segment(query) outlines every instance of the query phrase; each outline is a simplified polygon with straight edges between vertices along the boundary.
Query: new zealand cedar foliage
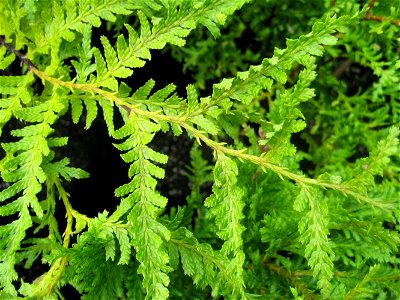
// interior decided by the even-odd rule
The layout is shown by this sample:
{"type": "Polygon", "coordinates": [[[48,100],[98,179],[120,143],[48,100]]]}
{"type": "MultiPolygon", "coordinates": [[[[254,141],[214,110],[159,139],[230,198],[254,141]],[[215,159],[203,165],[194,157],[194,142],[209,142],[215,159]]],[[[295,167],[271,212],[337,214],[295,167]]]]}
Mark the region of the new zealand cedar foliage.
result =
{"type": "Polygon", "coordinates": [[[398,139],[400,120],[400,8],[397,1],[296,0],[1,0],[0,5],[0,129],[1,136],[0,181],[0,299],[63,299],[63,287],[71,286],[85,299],[400,299],[400,293],[400,152],[398,139]],[[91,218],[73,207],[66,182],[91,176],[81,166],[72,164],[61,148],[71,142],[55,128],[67,119],[88,129],[95,120],[104,122],[115,147],[129,168],[124,184],[115,189],[115,197],[105,200],[116,204],[113,211],[98,210],[97,216],[91,218]],[[168,134],[186,135],[194,141],[187,172],[192,192],[178,207],[159,192],[157,183],[163,181],[168,156],[154,148],[152,140],[168,134]],[[157,51],[179,61],[190,85],[177,87],[173,84],[159,87],[153,79],[137,75],[157,51]],[[29,270],[39,263],[44,271],[33,280],[22,280],[21,266],[29,270]],[[65,211],[65,221],[55,217],[58,211],[65,211]],[[146,83],[140,87],[130,84],[137,81],[146,83]]]}

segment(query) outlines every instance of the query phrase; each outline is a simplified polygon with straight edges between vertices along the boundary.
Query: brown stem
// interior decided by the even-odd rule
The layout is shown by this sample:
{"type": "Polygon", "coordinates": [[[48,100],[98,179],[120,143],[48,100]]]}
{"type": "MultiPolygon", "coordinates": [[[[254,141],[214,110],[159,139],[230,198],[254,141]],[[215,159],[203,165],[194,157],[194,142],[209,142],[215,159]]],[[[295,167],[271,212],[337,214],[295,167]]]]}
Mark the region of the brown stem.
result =
{"type": "MultiPolygon", "coordinates": [[[[373,8],[376,2],[376,0],[371,0],[367,8],[367,12],[364,18],[364,20],[370,20],[379,22],[383,22],[389,20],[389,19],[390,18],[377,16],[369,12],[373,9],[373,8]]],[[[390,20],[391,24],[398,26],[400,26],[400,20],[390,20]]]]}
{"type": "Polygon", "coordinates": [[[367,11],[368,12],[374,7],[376,0],[371,0],[371,1],[368,6],[367,11]]]}
{"type": "MultiPolygon", "coordinates": [[[[367,13],[364,18],[366,20],[370,20],[380,22],[388,21],[389,19],[390,18],[384,17],[382,17],[374,15],[370,13],[367,13]]],[[[400,26],[400,20],[390,20],[391,24],[398,26],[400,26]]]]}
{"type": "Polygon", "coordinates": [[[283,268],[279,266],[272,264],[268,263],[267,266],[269,269],[283,277],[284,277],[290,281],[302,294],[306,300],[311,300],[316,299],[316,296],[300,281],[290,272],[283,268]]]}
{"type": "Polygon", "coordinates": [[[8,50],[16,55],[21,61],[23,63],[27,66],[29,70],[33,68],[35,68],[34,64],[28,59],[22,53],[15,49],[12,45],[5,42],[5,38],[2,36],[0,36],[0,45],[1,45],[5,46],[8,50]]]}

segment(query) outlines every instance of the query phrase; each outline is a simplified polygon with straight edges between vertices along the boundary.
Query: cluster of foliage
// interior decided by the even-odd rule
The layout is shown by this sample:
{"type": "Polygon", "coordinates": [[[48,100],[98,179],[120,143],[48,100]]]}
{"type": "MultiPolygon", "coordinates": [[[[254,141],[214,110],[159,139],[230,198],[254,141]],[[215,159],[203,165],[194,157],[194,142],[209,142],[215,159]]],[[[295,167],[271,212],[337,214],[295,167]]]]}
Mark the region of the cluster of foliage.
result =
{"type": "Polygon", "coordinates": [[[0,174],[4,183],[0,195],[0,299],[63,299],[60,288],[70,284],[86,299],[207,299],[221,296],[225,299],[400,299],[400,152],[398,139],[400,120],[400,7],[393,6],[394,1],[347,1],[231,0],[28,0],[1,0],[0,8],[0,134],[11,136],[1,144],[0,174]],[[53,128],[66,116],[88,128],[96,118],[102,119],[129,169],[126,183],[115,190],[116,209],[91,218],[72,208],[65,182],[87,177],[88,173],[61,156],[59,149],[69,142],[53,128]],[[150,147],[155,134],[170,131],[178,137],[185,131],[194,141],[188,173],[192,188],[184,206],[177,208],[156,190],[157,182],[163,179],[168,156],[150,147]],[[177,95],[173,83],[154,91],[156,83],[151,78],[141,88],[132,88],[126,82],[151,59],[151,51],[165,48],[193,77],[193,84],[186,87],[186,95],[177,95]],[[14,267],[23,263],[28,270],[37,261],[49,266],[47,271],[32,282],[24,282],[14,267]],[[93,31],[104,23],[111,33],[93,42],[93,31]],[[61,206],[66,212],[66,227],[61,229],[55,213],[61,206]],[[204,147],[213,150],[213,159],[203,159],[204,147]],[[213,190],[208,193],[202,188],[211,182],[213,190]],[[92,46],[97,41],[101,47],[92,46]]]}

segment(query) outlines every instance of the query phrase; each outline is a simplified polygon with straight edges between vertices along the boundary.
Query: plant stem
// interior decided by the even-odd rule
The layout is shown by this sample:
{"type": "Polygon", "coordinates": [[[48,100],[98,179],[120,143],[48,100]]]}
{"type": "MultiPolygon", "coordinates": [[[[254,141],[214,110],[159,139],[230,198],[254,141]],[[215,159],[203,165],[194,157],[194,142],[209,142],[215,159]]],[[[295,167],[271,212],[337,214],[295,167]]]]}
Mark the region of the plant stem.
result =
{"type": "Polygon", "coordinates": [[[129,112],[129,114],[144,116],[157,122],[164,121],[176,124],[183,128],[192,134],[198,142],[202,141],[214,150],[237,158],[241,160],[245,160],[260,166],[264,171],[268,169],[276,173],[282,180],[284,176],[300,185],[314,185],[339,191],[345,195],[350,195],[359,201],[366,202],[373,206],[377,207],[384,210],[391,210],[384,203],[378,200],[375,201],[355,192],[349,187],[343,184],[338,184],[305,177],[304,175],[297,174],[290,171],[286,168],[271,163],[264,158],[254,155],[246,154],[244,149],[239,150],[225,147],[224,145],[209,138],[201,131],[193,127],[190,123],[191,115],[181,114],[177,116],[170,116],[162,114],[162,110],[154,111],[146,111],[139,108],[140,104],[136,105],[132,105],[117,97],[116,93],[107,91],[89,84],[79,84],[72,81],[67,82],[60,79],[54,78],[39,70],[34,67],[30,69],[34,74],[43,80],[48,82],[56,86],[60,86],[72,90],[76,89],[99,95],[112,102],[120,106],[129,112]]]}

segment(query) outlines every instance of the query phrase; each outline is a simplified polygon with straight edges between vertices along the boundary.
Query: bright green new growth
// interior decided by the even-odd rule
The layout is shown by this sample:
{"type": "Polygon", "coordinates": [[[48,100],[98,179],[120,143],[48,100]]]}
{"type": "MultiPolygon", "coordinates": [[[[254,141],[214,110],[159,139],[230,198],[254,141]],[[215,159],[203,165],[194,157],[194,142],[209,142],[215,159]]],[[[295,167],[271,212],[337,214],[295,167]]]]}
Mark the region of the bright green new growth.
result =
{"type": "Polygon", "coordinates": [[[5,188],[0,191],[0,269],[0,299],[62,299],[60,288],[69,283],[86,299],[205,299],[209,298],[244,299],[256,297],[263,299],[395,299],[400,297],[399,222],[400,218],[399,147],[400,104],[399,54],[400,10],[385,1],[372,1],[363,8],[345,1],[319,1],[317,9],[309,12],[311,20],[300,22],[286,30],[276,24],[264,29],[268,13],[281,5],[283,14],[275,11],[277,20],[308,8],[286,1],[206,0],[138,1],[134,0],[46,1],[6,0],[0,2],[0,80],[0,133],[12,135],[0,145],[4,154],[0,162],[0,172],[5,188]],[[98,217],[90,218],[72,208],[62,182],[88,177],[86,171],[70,166],[69,158],[57,156],[58,148],[67,145],[68,137],[57,136],[53,126],[69,112],[76,125],[83,119],[87,130],[96,118],[103,119],[123,159],[129,166],[127,182],[115,190],[118,206],[114,212],[99,212],[98,217]],[[164,169],[169,157],[152,149],[151,143],[156,133],[169,132],[177,136],[184,132],[195,141],[191,154],[192,163],[188,167],[192,190],[185,206],[165,213],[169,201],[156,190],[157,182],[165,177],[164,169]],[[151,58],[151,52],[166,47],[189,68],[194,60],[199,64],[197,82],[186,87],[187,97],[177,96],[173,83],[156,91],[152,78],[134,91],[123,80],[135,76],[135,69],[143,67],[151,58]],[[228,29],[245,24],[260,31],[260,40],[287,35],[286,46],[253,53],[250,46],[241,60],[228,29]],[[342,71],[334,65],[340,57],[371,69],[378,79],[365,90],[348,95],[346,84],[339,80],[342,71]],[[223,39],[222,47],[230,47],[232,61],[220,67],[230,78],[217,75],[220,71],[206,75],[202,65],[215,62],[214,52],[224,58],[212,45],[223,39]],[[24,263],[27,269],[39,258],[51,268],[33,282],[22,282],[14,266],[24,263]],[[100,37],[101,49],[91,46],[93,29],[105,23],[114,31],[115,43],[104,36],[100,37]],[[54,214],[61,204],[65,207],[67,224],[61,235],[54,214]],[[204,160],[198,143],[213,150],[213,162],[204,160]],[[6,72],[13,62],[22,64],[22,75],[16,76],[6,72]],[[301,134],[309,149],[298,151],[293,139],[301,134]],[[29,228],[46,232],[47,237],[26,238],[29,228]],[[210,82],[214,83],[209,96],[200,97],[198,92],[210,82]],[[301,171],[300,161],[310,161],[316,166],[310,171],[301,171]],[[203,195],[201,187],[212,180],[212,195],[203,195]],[[361,143],[370,153],[352,159],[361,143]],[[115,114],[123,120],[123,126],[116,125],[115,114]],[[227,40],[219,33],[222,26],[226,29],[227,40]],[[199,63],[199,53],[205,53],[204,63],[199,63]],[[8,130],[10,123],[18,124],[18,129],[8,130]],[[306,120],[315,124],[309,129],[306,120]]]}

